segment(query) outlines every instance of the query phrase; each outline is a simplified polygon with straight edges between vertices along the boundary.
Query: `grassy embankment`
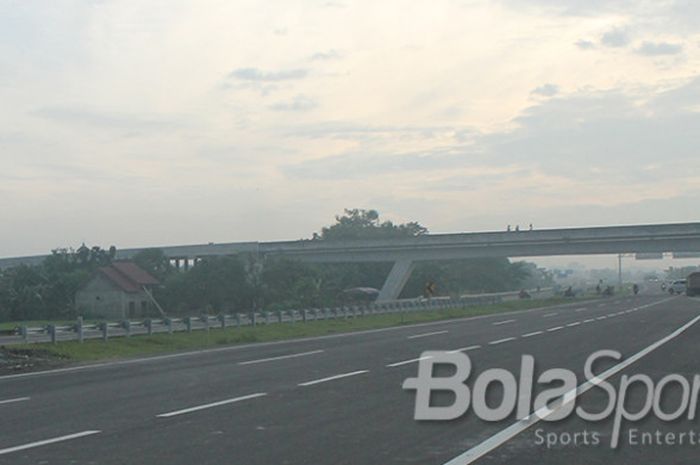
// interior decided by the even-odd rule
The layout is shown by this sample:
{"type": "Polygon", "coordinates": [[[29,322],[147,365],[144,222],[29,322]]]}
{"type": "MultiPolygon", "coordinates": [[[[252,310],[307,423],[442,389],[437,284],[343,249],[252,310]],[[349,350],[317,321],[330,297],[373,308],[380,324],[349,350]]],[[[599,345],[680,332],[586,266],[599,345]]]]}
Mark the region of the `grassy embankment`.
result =
{"type": "Polygon", "coordinates": [[[340,319],[266,325],[259,325],[255,328],[248,327],[204,330],[198,330],[191,333],[177,332],[172,334],[138,335],[129,338],[119,337],[112,338],[106,343],[99,339],[90,339],[81,344],[76,341],[64,341],[53,345],[48,343],[13,345],[13,348],[39,351],[52,354],[58,358],[79,362],[122,358],[208,348],[247,343],[277,341],[390,327],[425,322],[507,312],[554,305],[568,302],[572,299],[553,298],[505,302],[495,305],[473,306],[457,309],[415,312],[411,313],[373,315],[360,318],[340,319]]]}

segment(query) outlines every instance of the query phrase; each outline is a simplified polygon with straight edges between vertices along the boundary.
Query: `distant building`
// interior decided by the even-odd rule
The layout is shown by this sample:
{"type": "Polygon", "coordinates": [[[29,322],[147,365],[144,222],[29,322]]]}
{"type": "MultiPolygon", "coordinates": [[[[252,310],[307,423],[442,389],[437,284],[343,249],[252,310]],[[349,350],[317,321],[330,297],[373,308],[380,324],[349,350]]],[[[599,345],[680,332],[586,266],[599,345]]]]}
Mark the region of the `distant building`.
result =
{"type": "Polygon", "coordinates": [[[154,305],[149,294],[153,287],[160,283],[157,279],[131,261],[118,261],[108,266],[99,268],[91,279],[76,294],[76,304],[79,314],[87,317],[113,319],[144,317],[152,313],[154,305]]]}

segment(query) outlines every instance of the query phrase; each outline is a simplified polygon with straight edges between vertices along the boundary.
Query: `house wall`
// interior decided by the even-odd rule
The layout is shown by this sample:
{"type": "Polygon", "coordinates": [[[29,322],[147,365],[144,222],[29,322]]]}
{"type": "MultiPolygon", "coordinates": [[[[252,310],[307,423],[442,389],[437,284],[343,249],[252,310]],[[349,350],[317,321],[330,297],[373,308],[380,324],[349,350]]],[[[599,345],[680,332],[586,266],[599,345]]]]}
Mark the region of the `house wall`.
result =
{"type": "Polygon", "coordinates": [[[103,276],[97,275],[76,293],[76,307],[79,314],[87,317],[111,319],[139,318],[149,316],[151,309],[151,302],[145,292],[127,293],[116,287],[103,276]]]}

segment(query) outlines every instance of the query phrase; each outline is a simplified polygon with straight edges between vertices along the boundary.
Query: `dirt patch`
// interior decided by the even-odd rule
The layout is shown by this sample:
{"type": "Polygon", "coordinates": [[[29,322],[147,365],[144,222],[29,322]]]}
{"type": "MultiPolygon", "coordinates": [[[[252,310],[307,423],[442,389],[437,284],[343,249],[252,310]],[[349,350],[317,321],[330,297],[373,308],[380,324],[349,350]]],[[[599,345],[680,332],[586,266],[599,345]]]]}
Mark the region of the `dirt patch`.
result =
{"type": "Polygon", "coordinates": [[[50,369],[64,366],[68,364],[68,359],[42,349],[22,349],[0,346],[0,375],[3,375],[50,369]]]}

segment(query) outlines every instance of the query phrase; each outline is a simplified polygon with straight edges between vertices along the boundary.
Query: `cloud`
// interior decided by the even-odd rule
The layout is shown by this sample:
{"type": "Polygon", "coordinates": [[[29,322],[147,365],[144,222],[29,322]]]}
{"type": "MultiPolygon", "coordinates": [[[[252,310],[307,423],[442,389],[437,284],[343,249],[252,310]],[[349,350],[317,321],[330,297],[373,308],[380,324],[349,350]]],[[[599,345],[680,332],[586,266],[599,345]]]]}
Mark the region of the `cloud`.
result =
{"type": "Polygon", "coordinates": [[[57,106],[41,107],[31,113],[33,115],[63,124],[75,124],[108,129],[127,130],[133,135],[144,131],[163,130],[181,128],[187,125],[183,118],[164,117],[156,115],[135,114],[80,107],[57,106]]]}
{"type": "Polygon", "coordinates": [[[289,176],[305,179],[320,179],[329,180],[362,178],[380,176],[389,173],[412,171],[429,171],[439,169],[449,169],[462,165],[464,161],[461,153],[453,153],[449,151],[434,150],[432,151],[397,154],[377,153],[361,153],[353,152],[335,156],[301,162],[283,167],[283,172],[289,176]]]}
{"type": "Polygon", "coordinates": [[[538,95],[547,97],[551,97],[555,95],[559,92],[559,86],[549,83],[543,85],[536,88],[531,91],[531,95],[538,95]]]}
{"type": "MultiPolygon", "coordinates": [[[[678,88],[659,94],[640,107],[637,96],[630,96],[621,91],[581,91],[576,94],[545,100],[527,109],[512,121],[515,129],[492,133],[473,133],[468,142],[462,143],[454,136],[452,145],[444,145],[413,152],[398,153],[387,143],[385,149],[378,148],[359,153],[354,151],[286,166],[282,170],[287,176],[308,179],[328,180],[370,178],[413,172],[431,180],[435,187],[422,186],[433,191],[441,190],[441,179],[450,179],[448,190],[459,190],[460,183],[454,178],[476,166],[493,168],[514,167],[515,173],[535,173],[555,179],[571,179],[572,185],[597,186],[620,186],[627,182],[629,188],[644,190],[665,182],[680,186],[700,170],[694,134],[700,125],[700,77],[678,88]],[[679,174],[677,166],[684,166],[683,174],[679,174]]],[[[389,128],[358,128],[354,130],[365,132],[373,129],[374,137],[394,140],[397,136],[391,132],[378,132],[389,128]]],[[[557,189],[543,183],[542,190],[557,189]]],[[[570,194],[572,201],[576,193],[572,191],[563,196],[570,194]]],[[[464,181],[465,188],[474,184],[464,181]]]]}
{"type": "Polygon", "coordinates": [[[318,106],[316,101],[308,97],[302,95],[298,95],[293,99],[289,101],[283,102],[279,102],[270,106],[269,108],[276,111],[287,111],[300,112],[312,110],[318,106]]]}
{"type": "Polygon", "coordinates": [[[595,16],[611,12],[627,12],[629,8],[635,4],[638,0],[501,0],[502,2],[514,8],[530,8],[534,7],[544,9],[549,12],[561,15],[572,16],[595,16]]]}
{"type": "Polygon", "coordinates": [[[590,50],[595,48],[595,43],[591,41],[582,39],[579,39],[575,44],[579,49],[584,50],[590,50]]]}
{"type": "Polygon", "coordinates": [[[335,49],[331,49],[324,52],[318,52],[312,55],[310,58],[313,61],[325,61],[334,60],[342,58],[342,54],[335,49]]]}
{"type": "Polygon", "coordinates": [[[466,127],[444,126],[374,125],[336,121],[315,124],[308,126],[295,127],[287,133],[288,136],[301,137],[313,139],[327,138],[341,140],[366,141],[373,139],[390,138],[394,140],[415,139],[432,139],[439,135],[449,134],[460,137],[466,140],[474,131],[466,127]]]}
{"type": "Polygon", "coordinates": [[[228,78],[244,81],[261,82],[271,82],[304,79],[308,74],[308,70],[300,68],[276,71],[263,71],[257,68],[238,68],[229,73],[228,78]]]}
{"type": "Polygon", "coordinates": [[[629,39],[627,31],[623,29],[619,28],[615,28],[603,34],[601,38],[601,44],[608,47],[615,48],[625,47],[629,43],[629,39]]]}
{"type": "Polygon", "coordinates": [[[636,49],[636,53],[647,56],[652,56],[675,55],[681,53],[684,47],[680,44],[665,42],[655,42],[645,41],[636,49]]]}

